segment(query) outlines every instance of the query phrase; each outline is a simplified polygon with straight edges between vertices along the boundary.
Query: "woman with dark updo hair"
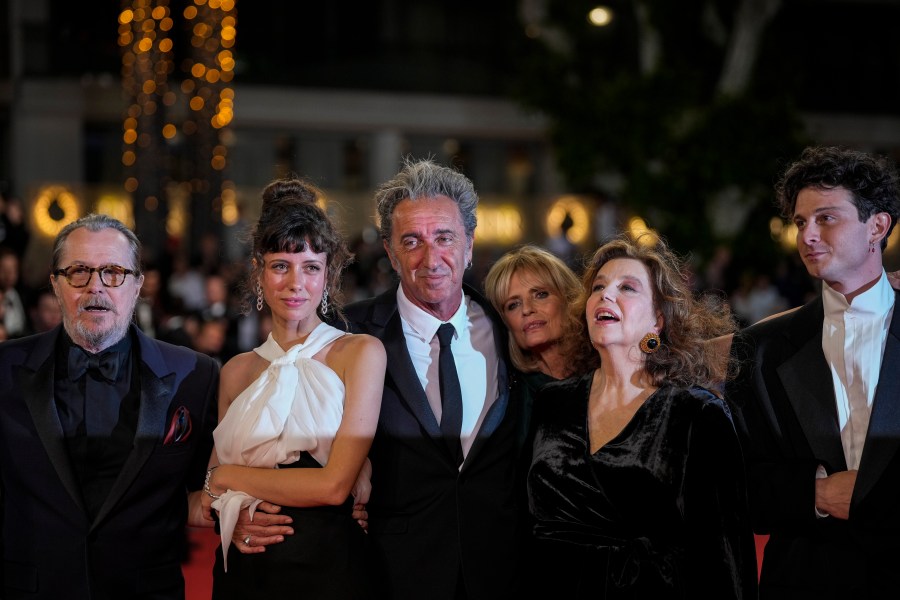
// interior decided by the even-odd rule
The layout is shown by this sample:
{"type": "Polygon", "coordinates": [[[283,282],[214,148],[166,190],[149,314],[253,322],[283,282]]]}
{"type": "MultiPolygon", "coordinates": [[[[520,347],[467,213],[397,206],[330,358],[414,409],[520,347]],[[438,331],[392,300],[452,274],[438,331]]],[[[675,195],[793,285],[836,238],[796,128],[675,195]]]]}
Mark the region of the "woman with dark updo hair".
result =
{"type": "Polygon", "coordinates": [[[220,424],[214,432],[215,446],[205,487],[204,510],[210,519],[212,510],[217,510],[223,539],[215,564],[213,598],[285,597],[289,594],[306,598],[353,599],[367,597],[363,555],[364,531],[351,516],[354,504],[367,502],[369,476],[361,476],[378,419],[385,366],[385,351],[374,336],[348,334],[323,322],[333,314],[340,315],[340,274],[350,255],[342,238],[318,204],[318,190],[298,179],[276,180],[263,190],[261,215],[252,235],[252,265],[247,288],[250,301],[260,312],[266,304],[271,311],[272,331],[265,343],[255,350],[235,356],[222,367],[219,395],[220,424]],[[277,544],[233,534],[241,510],[253,512],[263,500],[282,507],[280,512],[291,517],[294,533],[277,544]]]}

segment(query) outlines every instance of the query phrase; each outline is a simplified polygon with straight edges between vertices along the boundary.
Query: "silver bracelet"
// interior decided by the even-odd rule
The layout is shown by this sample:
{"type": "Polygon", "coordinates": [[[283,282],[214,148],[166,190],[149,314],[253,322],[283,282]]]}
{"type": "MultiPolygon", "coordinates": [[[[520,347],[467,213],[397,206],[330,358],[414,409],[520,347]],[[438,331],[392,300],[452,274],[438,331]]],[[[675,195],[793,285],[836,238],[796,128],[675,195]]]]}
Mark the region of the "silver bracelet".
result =
{"type": "Polygon", "coordinates": [[[218,499],[222,496],[212,493],[210,486],[210,478],[213,471],[218,468],[219,465],[215,465],[208,468],[205,478],[203,489],[207,495],[214,499],[218,499]]]}

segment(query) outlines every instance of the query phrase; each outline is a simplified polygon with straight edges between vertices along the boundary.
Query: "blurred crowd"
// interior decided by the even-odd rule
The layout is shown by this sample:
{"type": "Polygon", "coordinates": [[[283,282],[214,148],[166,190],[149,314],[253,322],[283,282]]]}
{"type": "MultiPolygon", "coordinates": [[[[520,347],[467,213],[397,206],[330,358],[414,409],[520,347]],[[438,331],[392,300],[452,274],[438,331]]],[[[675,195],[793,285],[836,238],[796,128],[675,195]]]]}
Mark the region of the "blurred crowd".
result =
{"type": "MultiPolygon", "coordinates": [[[[245,245],[246,224],[228,229],[222,239],[212,235],[205,236],[198,245],[199,251],[192,260],[180,252],[162,263],[150,262],[144,265],[145,279],[136,311],[137,325],[151,337],[189,347],[224,362],[236,354],[250,350],[265,340],[270,329],[268,313],[251,310],[246,282],[249,254],[245,245]]],[[[727,298],[740,325],[751,324],[767,316],[804,303],[817,291],[796,255],[786,255],[774,271],[764,271],[752,266],[735,264],[728,246],[720,246],[704,264],[695,264],[696,272],[688,274],[696,290],[717,290],[727,298]]],[[[21,277],[25,253],[31,238],[22,203],[18,198],[0,196],[0,340],[48,331],[61,322],[60,310],[49,284],[31,289],[21,277]]],[[[376,229],[369,226],[352,239],[353,263],[345,270],[342,284],[345,301],[350,302],[373,296],[397,283],[376,229]]],[[[466,283],[480,289],[488,269],[508,248],[489,248],[482,246],[477,249],[474,264],[465,274],[466,283]]],[[[578,252],[575,246],[549,243],[546,245],[579,272],[578,252]]]]}

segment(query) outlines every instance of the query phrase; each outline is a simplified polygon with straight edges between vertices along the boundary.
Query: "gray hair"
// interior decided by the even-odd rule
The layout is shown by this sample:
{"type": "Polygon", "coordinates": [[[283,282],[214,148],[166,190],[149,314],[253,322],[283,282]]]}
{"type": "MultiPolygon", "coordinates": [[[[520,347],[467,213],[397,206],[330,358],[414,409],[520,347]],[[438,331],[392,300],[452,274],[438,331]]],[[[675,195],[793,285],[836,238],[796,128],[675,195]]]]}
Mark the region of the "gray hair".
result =
{"type": "Polygon", "coordinates": [[[476,211],[478,203],[478,196],[471,181],[464,175],[450,168],[439,165],[430,160],[415,160],[407,158],[398,174],[392,179],[382,184],[376,191],[375,198],[382,239],[390,242],[392,231],[392,220],[393,212],[397,204],[406,199],[415,201],[444,195],[458,204],[466,235],[469,240],[473,239],[477,222],[476,211]]]}
{"type": "Polygon", "coordinates": [[[128,267],[137,272],[136,277],[140,275],[140,262],[141,244],[134,232],[117,219],[101,214],[91,213],[72,222],[65,226],[56,237],[52,251],[51,266],[51,272],[55,272],[60,266],[60,262],[66,240],[71,233],[77,229],[84,228],[92,232],[97,232],[106,229],[113,229],[123,234],[128,241],[131,252],[131,263],[128,267]]]}

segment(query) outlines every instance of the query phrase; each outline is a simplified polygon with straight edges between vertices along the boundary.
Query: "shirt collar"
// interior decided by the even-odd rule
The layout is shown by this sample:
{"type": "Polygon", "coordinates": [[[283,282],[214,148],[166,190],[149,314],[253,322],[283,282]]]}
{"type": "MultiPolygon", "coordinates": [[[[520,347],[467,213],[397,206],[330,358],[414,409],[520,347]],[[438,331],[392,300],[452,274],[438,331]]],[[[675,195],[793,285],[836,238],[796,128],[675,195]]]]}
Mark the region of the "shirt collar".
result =
{"type": "MultiPolygon", "coordinates": [[[[402,319],[412,330],[415,334],[421,337],[423,341],[428,342],[435,336],[439,327],[444,322],[412,303],[405,294],[401,284],[397,294],[397,300],[398,310],[402,319]]],[[[467,327],[467,300],[461,289],[460,292],[461,300],[457,311],[446,322],[453,325],[458,338],[467,327]]]]}
{"type": "Polygon", "coordinates": [[[895,294],[889,283],[884,270],[882,270],[881,276],[873,287],[858,295],[852,300],[852,304],[848,303],[844,295],[832,289],[828,284],[823,281],[822,290],[824,312],[826,318],[835,319],[842,319],[844,314],[852,309],[853,314],[864,318],[869,317],[874,318],[881,317],[894,306],[895,294]]]}

